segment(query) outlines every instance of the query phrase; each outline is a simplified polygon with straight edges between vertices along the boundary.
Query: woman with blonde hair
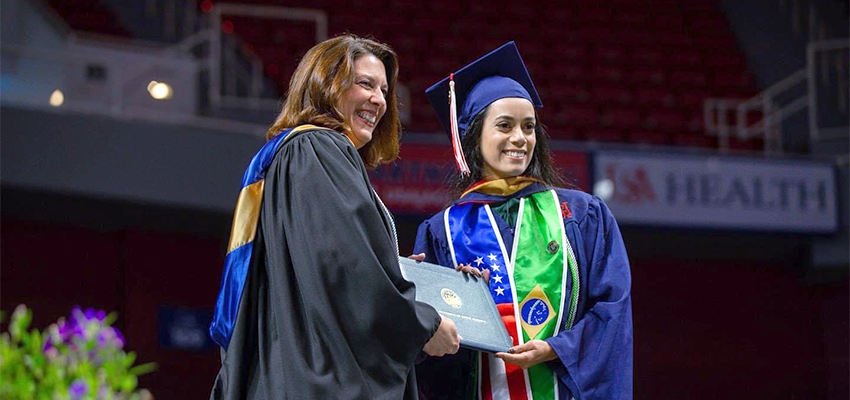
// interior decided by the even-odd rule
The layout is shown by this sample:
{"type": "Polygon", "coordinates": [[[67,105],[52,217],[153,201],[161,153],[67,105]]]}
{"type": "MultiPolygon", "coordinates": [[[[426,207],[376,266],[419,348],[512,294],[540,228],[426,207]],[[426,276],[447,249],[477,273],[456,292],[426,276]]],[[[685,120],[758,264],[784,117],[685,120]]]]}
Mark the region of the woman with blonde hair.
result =
{"type": "Polygon", "coordinates": [[[344,34],[317,44],[305,54],[291,79],[284,107],[268,133],[268,141],[248,165],[237,202],[221,287],[209,333],[222,349],[222,365],[211,394],[211,399],[416,399],[416,386],[412,371],[414,359],[421,351],[434,357],[457,352],[460,338],[452,321],[441,317],[432,307],[414,300],[414,286],[403,279],[399,270],[397,241],[393,219],[368,181],[367,169],[397,158],[400,127],[396,101],[397,55],[385,44],[344,34]]]}

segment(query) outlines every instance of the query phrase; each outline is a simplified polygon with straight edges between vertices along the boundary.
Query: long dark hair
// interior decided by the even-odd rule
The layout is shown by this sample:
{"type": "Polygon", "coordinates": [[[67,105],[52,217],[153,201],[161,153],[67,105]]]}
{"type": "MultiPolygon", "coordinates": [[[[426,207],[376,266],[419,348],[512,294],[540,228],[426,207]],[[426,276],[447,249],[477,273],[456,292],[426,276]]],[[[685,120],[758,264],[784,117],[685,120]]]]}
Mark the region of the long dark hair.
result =
{"type": "MultiPolygon", "coordinates": [[[[457,199],[473,184],[482,180],[483,158],[480,147],[480,142],[484,123],[489,109],[489,105],[474,117],[461,139],[461,146],[470,171],[469,176],[464,176],[456,171],[451,175],[449,185],[452,199],[457,199]]],[[[548,142],[549,137],[544,126],[539,122],[539,117],[535,110],[535,129],[536,143],[530,163],[522,175],[535,178],[548,186],[573,188],[575,186],[568,183],[555,168],[548,142]]]]}

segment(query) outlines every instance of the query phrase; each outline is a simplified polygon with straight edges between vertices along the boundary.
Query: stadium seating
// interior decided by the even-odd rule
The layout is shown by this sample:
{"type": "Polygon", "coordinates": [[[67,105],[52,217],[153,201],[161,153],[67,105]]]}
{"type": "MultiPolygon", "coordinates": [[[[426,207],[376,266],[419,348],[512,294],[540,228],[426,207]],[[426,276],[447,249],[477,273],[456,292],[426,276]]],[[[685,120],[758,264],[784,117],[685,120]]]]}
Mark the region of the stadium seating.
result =
{"type": "MultiPolygon", "coordinates": [[[[605,2],[581,0],[560,4],[518,6],[505,0],[492,3],[403,0],[357,0],[343,8],[333,0],[228,0],[248,4],[322,9],[328,13],[330,35],[346,32],[375,37],[394,46],[401,59],[400,79],[411,91],[410,107],[412,118],[406,130],[417,132],[430,132],[440,130],[423,93],[428,86],[478,56],[508,40],[516,40],[543,99],[546,111],[541,118],[553,138],[561,139],[704,147],[716,147],[717,139],[702,133],[702,108],[705,97],[750,97],[758,92],[734,37],[716,3],[710,0],[616,0],[605,2]]],[[[266,63],[266,73],[278,82],[282,94],[301,54],[313,43],[314,27],[306,23],[224,15],[232,34],[244,42],[243,51],[256,54],[266,63]]],[[[734,149],[759,149],[762,143],[760,139],[732,142],[734,149]]],[[[52,1],[58,9],[68,8],[65,3],[52,1]]],[[[69,23],[77,17],[65,13],[69,23]]]]}
{"type": "Polygon", "coordinates": [[[119,24],[114,15],[109,9],[100,2],[87,0],[47,0],[47,2],[66,22],[71,29],[100,34],[116,36],[128,37],[129,33],[119,24]]]}

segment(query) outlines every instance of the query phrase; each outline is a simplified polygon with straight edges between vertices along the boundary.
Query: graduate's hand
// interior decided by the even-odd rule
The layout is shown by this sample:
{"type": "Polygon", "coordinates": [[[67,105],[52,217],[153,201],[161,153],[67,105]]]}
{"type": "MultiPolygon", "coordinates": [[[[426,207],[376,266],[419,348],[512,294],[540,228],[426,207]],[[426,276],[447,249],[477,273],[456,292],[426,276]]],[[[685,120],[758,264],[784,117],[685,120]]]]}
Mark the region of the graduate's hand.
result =
{"type": "Polygon", "coordinates": [[[424,254],[426,253],[420,253],[418,254],[413,254],[407,257],[407,258],[412,259],[416,261],[420,262],[424,261],[426,255],[424,254]]]}
{"type": "Polygon", "coordinates": [[[456,326],[452,320],[441,315],[441,320],[439,328],[425,345],[422,350],[430,356],[439,357],[449,354],[455,354],[458,350],[462,337],[458,333],[456,326]]]}
{"type": "Polygon", "coordinates": [[[534,339],[521,345],[512,347],[507,353],[499,352],[495,354],[495,357],[503,359],[504,361],[518,366],[524,369],[529,368],[540,363],[557,359],[556,354],[548,342],[541,340],[534,339]]]}
{"type": "Polygon", "coordinates": [[[490,275],[490,271],[487,269],[479,269],[474,267],[470,264],[459,264],[456,268],[457,271],[461,271],[475,276],[483,278],[485,282],[489,283],[490,275]]]}

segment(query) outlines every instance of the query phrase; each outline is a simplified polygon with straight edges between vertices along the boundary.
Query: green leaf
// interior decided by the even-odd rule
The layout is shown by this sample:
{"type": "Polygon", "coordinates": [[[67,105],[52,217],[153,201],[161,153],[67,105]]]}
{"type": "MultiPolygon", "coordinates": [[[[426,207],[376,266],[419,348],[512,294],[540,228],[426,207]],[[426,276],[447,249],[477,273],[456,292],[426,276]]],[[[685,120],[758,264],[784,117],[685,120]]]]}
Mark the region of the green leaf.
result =
{"type": "Polygon", "coordinates": [[[118,316],[117,312],[110,312],[106,317],[104,320],[104,324],[109,326],[113,325],[116,321],[118,317],[118,316]]]}
{"type": "Polygon", "coordinates": [[[31,322],[32,318],[32,312],[23,304],[19,304],[16,308],[12,315],[9,327],[9,331],[14,342],[18,342],[25,333],[31,322]]]}
{"type": "Polygon", "coordinates": [[[146,374],[158,370],[158,365],[152,361],[148,363],[142,364],[132,367],[129,371],[129,373],[137,376],[146,374]]]}
{"type": "Polygon", "coordinates": [[[28,377],[19,377],[15,383],[18,394],[23,398],[33,398],[36,392],[37,387],[34,381],[28,377]]]}
{"type": "Polygon", "coordinates": [[[138,383],[136,376],[132,375],[127,375],[122,381],[120,387],[120,391],[132,392],[136,387],[138,383]]]}
{"type": "Polygon", "coordinates": [[[128,353],[127,353],[123,361],[124,361],[124,365],[123,365],[125,369],[130,368],[135,361],[137,356],[135,352],[130,352],[128,353]]]}
{"type": "Polygon", "coordinates": [[[29,350],[31,347],[31,343],[32,341],[30,333],[29,335],[25,330],[21,330],[23,331],[19,333],[20,342],[21,346],[24,350],[29,350]]]}
{"type": "Polygon", "coordinates": [[[27,347],[31,354],[41,354],[44,347],[44,343],[42,334],[38,330],[34,329],[29,333],[27,340],[27,347]]]}

